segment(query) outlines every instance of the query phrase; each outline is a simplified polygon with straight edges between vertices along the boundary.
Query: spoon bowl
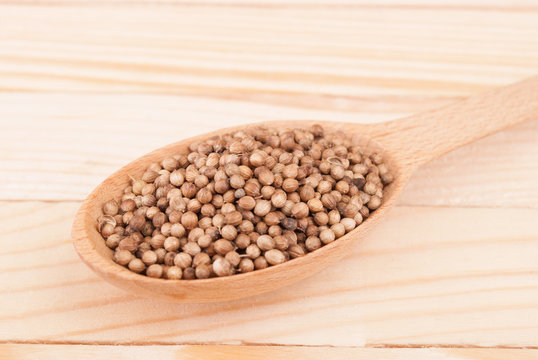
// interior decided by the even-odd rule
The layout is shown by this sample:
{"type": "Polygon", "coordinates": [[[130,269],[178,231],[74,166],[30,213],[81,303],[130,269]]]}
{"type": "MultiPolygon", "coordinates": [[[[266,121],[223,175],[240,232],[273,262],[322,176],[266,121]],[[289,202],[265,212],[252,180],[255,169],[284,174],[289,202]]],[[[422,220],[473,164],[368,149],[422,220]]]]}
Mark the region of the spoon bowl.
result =
{"type": "Polygon", "coordinates": [[[86,199],[76,215],[72,233],[74,246],[82,260],[101,277],[113,284],[137,295],[183,302],[199,302],[222,301],[250,296],[280,288],[312,275],[345,256],[352,244],[364,238],[393,205],[413,171],[422,164],[455,148],[492,133],[527,120],[538,118],[538,77],[463,101],[447,107],[387,123],[368,125],[324,121],[275,121],[232,127],[193,137],[161,148],[139,158],[120,169],[105,180],[86,199]],[[394,181],[385,188],[382,205],[376,210],[359,226],[347,234],[313,252],[279,265],[243,274],[205,279],[187,280],[156,279],[134,273],[112,260],[113,251],[107,247],[96,226],[96,220],[101,214],[102,204],[111,199],[119,199],[132,177],[139,178],[149,165],[172,155],[186,153],[191,143],[227,133],[242,130],[249,126],[265,126],[269,128],[307,128],[314,123],[321,124],[327,133],[341,132],[350,138],[353,144],[361,146],[365,153],[377,152],[382,154],[389,169],[394,176],[394,181]]]}

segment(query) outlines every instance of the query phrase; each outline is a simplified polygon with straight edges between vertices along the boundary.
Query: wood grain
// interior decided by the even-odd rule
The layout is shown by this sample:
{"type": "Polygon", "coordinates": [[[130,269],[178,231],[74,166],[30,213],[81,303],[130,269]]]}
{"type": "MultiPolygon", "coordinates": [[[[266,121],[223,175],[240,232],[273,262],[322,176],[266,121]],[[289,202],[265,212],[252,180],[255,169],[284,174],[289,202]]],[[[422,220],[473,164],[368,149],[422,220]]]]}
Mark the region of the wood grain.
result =
{"type": "Polygon", "coordinates": [[[360,109],[361,100],[386,96],[417,97],[459,96],[472,94],[496,85],[507,84],[535,74],[538,59],[536,11],[514,12],[452,9],[447,12],[433,9],[318,7],[307,8],[277,7],[260,9],[256,7],[211,7],[157,5],[149,12],[145,6],[110,6],[104,11],[98,6],[2,6],[2,16],[1,81],[0,88],[8,91],[162,93],[241,99],[263,103],[290,104],[307,108],[318,107],[347,111],[360,109]],[[20,28],[30,28],[35,31],[21,33],[20,28]]]}
{"type": "MultiPolygon", "coordinates": [[[[294,108],[245,102],[183,97],[132,95],[0,94],[0,118],[9,120],[0,123],[0,134],[3,164],[0,168],[0,175],[6,182],[0,190],[0,200],[81,200],[106,177],[126,163],[158,147],[220,127],[236,125],[279,118],[346,121],[368,123],[393,119],[406,113],[345,113],[317,110],[300,110],[294,108]]],[[[538,203],[538,188],[534,179],[538,178],[538,120],[491,136],[452,152],[418,170],[412,178],[399,202],[404,205],[504,206],[521,207],[536,207],[538,203]]],[[[414,106],[411,111],[420,111],[422,106],[414,106]]],[[[383,106],[394,107],[394,103],[388,102],[383,106]]],[[[425,107],[440,105],[431,103],[425,107]]]]}
{"type": "MultiPolygon", "coordinates": [[[[153,149],[214,128],[261,120],[284,119],[317,119],[359,122],[378,122],[433,108],[497,85],[505,84],[535,74],[538,60],[538,10],[508,12],[494,9],[426,7],[330,7],[271,7],[241,6],[217,7],[174,4],[155,6],[149,12],[145,6],[89,6],[84,2],[59,2],[57,7],[2,5],[0,28],[0,90],[0,119],[3,159],[0,175],[10,180],[0,191],[0,199],[82,200],[100,181],[121,165],[153,149]],[[21,32],[24,27],[34,31],[21,32]]],[[[535,207],[538,201],[533,179],[538,177],[535,123],[459,151],[430,165],[415,176],[401,202],[407,205],[502,206],[508,201],[514,206],[535,207]]]]}
{"type": "Polygon", "coordinates": [[[166,360],[172,359],[191,360],[205,359],[210,360],[236,360],[247,359],[272,360],[276,358],[284,360],[304,359],[309,360],[323,360],[330,358],[357,360],[380,358],[391,360],[409,359],[418,360],[443,359],[464,360],[501,360],[505,359],[524,360],[536,359],[538,355],[538,350],[508,349],[442,349],[438,348],[418,349],[372,349],[341,347],[304,347],[282,346],[226,346],[204,345],[169,346],[108,346],[64,345],[10,344],[0,344],[0,359],[39,360],[55,360],[59,358],[75,358],[80,360],[107,359],[113,358],[117,359],[144,360],[150,357],[166,360]]]}
{"type": "MultiPolygon", "coordinates": [[[[109,174],[132,159],[163,145],[219,127],[273,119],[311,119],[369,123],[389,120],[444,105],[454,100],[536,74],[538,59],[538,6],[533,0],[444,1],[402,0],[330,2],[264,0],[260,2],[204,2],[203,7],[189,1],[123,1],[47,0],[18,2],[0,0],[0,200],[0,211],[0,341],[107,343],[184,343],[188,342],[310,344],[316,347],[228,347],[212,349],[219,355],[237,358],[241,355],[272,358],[289,354],[295,358],[337,357],[406,359],[439,358],[474,359],[537,358],[535,351],[487,349],[394,349],[322,348],[318,345],[387,346],[536,346],[538,308],[536,208],[538,201],[538,124],[537,120],[490,137],[450,153],[419,170],[407,186],[397,207],[383,226],[357,246],[348,259],[300,285],[263,296],[217,305],[180,306],[134,298],[104,283],[82,265],[69,242],[69,230],[80,201],[109,174]],[[12,200],[52,200],[56,202],[17,202],[12,200]]],[[[208,347],[144,347],[7,345],[0,348],[0,357],[110,357],[146,355],[149,348],[162,358],[199,358],[208,354],[208,347]]]]}
{"type": "Polygon", "coordinates": [[[536,209],[396,207],[385,221],[366,238],[356,244],[346,259],[302,282],[267,294],[234,301],[210,304],[176,304],[133,297],[101,280],[80,262],[69,240],[69,228],[79,203],[3,202],[1,207],[0,298],[0,341],[65,341],[81,343],[237,343],[354,346],[400,345],[503,346],[535,346],[538,327],[538,230],[534,224],[538,214],[536,209]]]}

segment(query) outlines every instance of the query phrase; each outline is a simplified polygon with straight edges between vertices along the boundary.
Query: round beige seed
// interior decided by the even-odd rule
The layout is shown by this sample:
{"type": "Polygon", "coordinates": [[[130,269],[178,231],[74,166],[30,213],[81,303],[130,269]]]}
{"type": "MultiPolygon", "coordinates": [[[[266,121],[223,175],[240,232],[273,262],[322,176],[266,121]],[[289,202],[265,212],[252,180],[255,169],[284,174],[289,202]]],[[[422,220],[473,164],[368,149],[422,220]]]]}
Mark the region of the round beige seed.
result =
{"type": "Polygon", "coordinates": [[[344,218],[343,220],[342,218],[340,223],[344,226],[346,233],[351,231],[356,227],[356,223],[354,219],[352,218],[344,218]]]}
{"type": "Polygon", "coordinates": [[[246,248],[245,252],[247,256],[251,259],[255,259],[259,257],[261,253],[261,251],[259,247],[255,244],[251,244],[246,248]]]}
{"type": "Polygon", "coordinates": [[[161,265],[157,264],[152,264],[154,265],[150,265],[146,270],[146,275],[153,278],[158,278],[162,277],[163,273],[163,268],[161,265]]]}
{"type": "Polygon", "coordinates": [[[175,266],[171,266],[167,269],[166,273],[166,277],[171,280],[178,280],[182,278],[182,269],[179,267],[175,266]]]}
{"type": "Polygon", "coordinates": [[[231,265],[226,259],[222,258],[217,258],[212,265],[213,271],[216,275],[220,277],[224,276],[228,276],[232,274],[233,269],[231,265]]]}
{"type": "Polygon", "coordinates": [[[308,251],[314,251],[320,248],[321,247],[321,243],[320,239],[316,236],[309,236],[305,241],[305,247],[306,247],[308,251]]]}
{"type": "Polygon", "coordinates": [[[254,214],[262,217],[268,214],[271,210],[271,202],[270,202],[266,200],[258,200],[254,209],[254,214]]]}
{"type": "Polygon", "coordinates": [[[271,236],[267,235],[261,235],[263,236],[259,236],[256,242],[256,243],[261,250],[265,251],[270,250],[275,248],[275,241],[271,236]]]}
{"type": "Polygon", "coordinates": [[[126,250],[117,250],[114,254],[114,261],[119,264],[121,265],[125,265],[129,264],[134,257],[132,253],[130,251],[126,250]]]}
{"type": "Polygon", "coordinates": [[[178,250],[180,246],[180,242],[178,238],[173,236],[165,239],[164,244],[164,249],[166,249],[166,251],[173,252],[177,251],[178,250]]]}
{"type": "Polygon", "coordinates": [[[149,266],[150,265],[157,263],[157,255],[154,251],[150,250],[146,250],[142,255],[142,256],[141,260],[145,263],[144,264],[149,266]]]}
{"type": "Polygon", "coordinates": [[[237,229],[232,225],[225,225],[221,230],[221,236],[225,239],[229,240],[233,240],[236,238],[237,234],[237,229]]]}
{"type": "Polygon", "coordinates": [[[199,245],[195,242],[188,242],[183,246],[182,250],[186,253],[192,256],[194,256],[202,251],[199,245]]]}
{"type": "Polygon", "coordinates": [[[114,200],[110,200],[103,205],[103,213],[106,215],[114,216],[114,215],[118,214],[119,208],[119,207],[118,203],[114,200]]]}
{"type": "Polygon", "coordinates": [[[249,258],[242,258],[239,264],[239,271],[240,269],[241,273],[245,273],[250,272],[254,270],[254,265],[253,261],[249,258]]]}
{"type": "Polygon", "coordinates": [[[178,253],[174,259],[174,264],[179,267],[183,269],[185,269],[191,266],[192,262],[192,258],[189,254],[182,252],[183,253],[178,253]]]}
{"type": "Polygon", "coordinates": [[[335,233],[330,229],[326,229],[322,231],[321,230],[319,237],[319,238],[323,244],[328,244],[335,240],[335,233]]]}
{"type": "Polygon", "coordinates": [[[210,277],[212,269],[211,267],[205,264],[201,264],[195,268],[195,275],[197,279],[206,279],[210,277]]]}
{"type": "Polygon", "coordinates": [[[344,225],[341,223],[337,223],[333,225],[332,225],[330,229],[332,230],[335,235],[335,238],[338,238],[344,235],[346,231],[344,225]]]}
{"type": "Polygon", "coordinates": [[[256,205],[256,201],[253,197],[249,196],[244,196],[238,200],[238,204],[241,209],[248,210],[253,210],[256,205]]]}
{"type": "Polygon", "coordinates": [[[273,250],[266,251],[264,255],[265,258],[269,264],[273,265],[277,265],[282,263],[286,261],[286,257],[285,257],[284,253],[279,250],[275,249],[271,249],[273,250]]]}
{"type": "Polygon", "coordinates": [[[146,267],[142,260],[137,258],[134,258],[129,262],[128,267],[130,270],[136,273],[141,273],[146,267]]]}
{"type": "Polygon", "coordinates": [[[297,202],[299,203],[294,204],[291,210],[291,216],[298,219],[302,219],[307,217],[309,213],[309,208],[306,203],[302,202],[297,202]]]}
{"type": "Polygon", "coordinates": [[[229,252],[234,250],[234,246],[231,241],[224,239],[220,239],[216,241],[215,241],[213,247],[215,251],[219,254],[224,256],[225,255],[229,252]]]}

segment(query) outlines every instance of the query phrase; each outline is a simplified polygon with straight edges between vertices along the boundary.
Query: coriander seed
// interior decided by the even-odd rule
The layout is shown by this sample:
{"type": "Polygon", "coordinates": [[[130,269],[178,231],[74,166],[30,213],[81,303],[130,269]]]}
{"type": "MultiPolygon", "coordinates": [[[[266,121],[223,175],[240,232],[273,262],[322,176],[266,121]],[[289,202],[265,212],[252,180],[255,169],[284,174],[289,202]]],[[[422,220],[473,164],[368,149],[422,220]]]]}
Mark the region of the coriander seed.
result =
{"type": "Polygon", "coordinates": [[[178,280],[182,278],[182,269],[176,266],[170,266],[167,270],[166,275],[167,279],[174,280],[178,280]]]}
{"type": "Polygon", "coordinates": [[[367,205],[370,210],[376,210],[381,204],[381,198],[375,195],[371,197],[367,204],[367,205]]]}
{"type": "Polygon", "coordinates": [[[128,267],[130,270],[136,273],[141,273],[145,268],[146,267],[142,260],[137,258],[134,258],[129,262],[128,267]]]}
{"type": "Polygon", "coordinates": [[[170,252],[174,252],[178,250],[180,246],[180,242],[178,238],[173,236],[171,236],[166,238],[163,245],[165,250],[170,252]]]}
{"type": "Polygon", "coordinates": [[[231,241],[224,239],[220,239],[214,242],[214,249],[218,254],[223,255],[227,254],[229,252],[234,250],[234,246],[231,241]]]}
{"type": "Polygon", "coordinates": [[[302,202],[297,202],[299,203],[294,204],[291,210],[291,214],[294,218],[301,219],[307,217],[309,213],[309,209],[306,203],[302,202]]]}
{"type": "Polygon", "coordinates": [[[374,195],[377,191],[377,185],[374,183],[370,181],[367,181],[364,186],[364,190],[366,193],[370,195],[374,195]]]}
{"type": "Polygon", "coordinates": [[[200,252],[201,252],[201,249],[199,245],[195,242],[187,242],[182,248],[183,252],[184,252],[192,256],[194,256],[200,252]]]}
{"type": "Polygon", "coordinates": [[[165,257],[164,255],[163,263],[168,266],[173,266],[174,264],[174,260],[177,254],[177,252],[166,252],[165,257]]]}
{"type": "Polygon", "coordinates": [[[121,236],[118,234],[113,234],[109,236],[105,241],[106,244],[109,248],[114,249],[118,246],[120,241],[122,240],[122,236],[121,236]]]}
{"type": "Polygon", "coordinates": [[[346,233],[344,225],[340,223],[335,223],[337,224],[332,225],[330,229],[332,230],[335,235],[335,238],[338,238],[342,236],[346,233]]]}
{"type": "Polygon", "coordinates": [[[274,248],[275,246],[275,242],[273,238],[271,236],[267,235],[261,235],[263,236],[259,236],[256,242],[259,248],[264,251],[270,250],[274,248]]]}
{"type": "Polygon", "coordinates": [[[239,265],[241,258],[239,254],[235,251],[231,251],[227,253],[226,254],[224,258],[234,267],[236,267],[239,265]]]}
{"type": "Polygon", "coordinates": [[[281,235],[276,235],[278,236],[273,237],[274,243],[275,244],[274,246],[279,250],[283,251],[287,250],[289,246],[289,242],[287,238],[286,237],[281,235]]]}
{"type": "Polygon", "coordinates": [[[195,271],[195,269],[191,267],[189,267],[183,270],[183,278],[187,280],[191,280],[196,278],[195,271]]]}
{"type": "Polygon", "coordinates": [[[299,186],[299,184],[297,180],[293,178],[287,178],[283,181],[282,185],[282,189],[287,192],[289,193],[293,192],[297,190],[299,186]]]}
{"type": "Polygon", "coordinates": [[[258,270],[264,269],[268,267],[268,263],[265,257],[263,256],[259,256],[253,261],[255,269],[258,270]]]}
{"type": "Polygon", "coordinates": [[[119,242],[117,249],[122,250],[126,250],[132,252],[136,251],[138,248],[138,242],[132,237],[126,237],[119,242]]]}
{"type": "Polygon", "coordinates": [[[285,191],[279,189],[275,191],[271,197],[271,202],[274,207],[278,208],[282,208],[285,204],[287,200],[287,196],[285,191]]]}
{"type": "Polygon", "coordinates": [[[236,238],[237,234],[237,229],[232,225],[225,225],[221,230],[221,236],[225,239],[229,240],[233,240],[236,238]]]}
{"type": "Polygon", "coordinates": [[[356,226],[357,225],[354,219],[352,218],[343,218],[340,223],[344,226],[346,232],[349,232],[353,230],[356,226]]]}
{"type": "Polygon", "coordinates": [[[155,250],[154,251],[157,256],[157,263],[161,264],[164,263],[164,258],[167,253],[166,249],[160,248],[155,250]]]}
{"type": "Polygon", "coordinates": [[[316,236],[309,236],[305,241],[305,245],[309,252],[310,251],[314,251],[320,248],[321,246],[321,240],[316,236]]]}
{"type": "Polygon", "coordinates": [[[185,228],[190,230],[191,229],[195,228],[198,222],[198,218],[196,214],[191,211],[187,211],[189,212],[184,213],[181,218],[181,223],[185,228]]]}
{"type": "Polygon", "coordinates": [[[126,265],[130,263],[130,262],[134,257],[132,253],[130,251],[126,250],[117,250],[114,254],[114,261],[121,265],[126,265]]]}
{"type": "Polygon", "coordinates": [[[324,207],[322,201],[316,198],[311,198],[313,199],[308,200],[307,206],[312,213],[316,213],[322,211],[324,207]]]}
{"type": "Polygon", "coordinates": [[[163,273],[163,268],[161,265],[157,264],[152,264],[154,265],[150,265],[146,270],[146,275],[153,278],[158,278],[162,277],[163,273]]]}
{"type": "Polygon", "coordinates": [[[243,233],[239,234],[238,234],[235,240],[235,245],[240,249],[246,249],[249,244],[250,246],[250,240],[249,236],[243,233]]]}
{"type": "Polygon", "coordinates": [[[205,264],[200,264],[202,265],[196,266],[195,271],[195,275],[197,279],[206,279],[210,277],[212,269],[211,268],[211,267],[205,264]]]}
{"type": "Polygon", "coordinates": [[[253,210],[256,205],[256,201],[253,197],[249,196],[244,196],[238,200],[238,203],[239,207],[245,210],[253,210]]]}
{"type": "Polygon", "coordinates": [[[212,267],[215,274],[220,277],[224,276],[228,276],[232,274],[232,266],[227,260],[223,258],[218,258],[220,259],[215,260],[212,267]]]}
{"type": "Polygon", "coordinates": [[[248,257],[252,259],[255,259],[260,256],[261,252],[260,248],[255,244],[250,244],[246,249],[246,251],[245,252],[248,257]]]}
{"type": "Polygon", "coordinates": [[[179,252],[174,259],[174,264],[179,267],[183,269],[185,269],[191,266],[192,262],[192,257],[188,254],[184,252],[179,252]]]}
{"type": "Polygon", "coordinates": [[[271,204],[269,201],[265,200],[258,200],[254,209],[254,214],[258,216],[264,216],[268,214],[271,210],[271,204]]]}
{"type": "Polygon", "coordinates": [[[306,255],[304,250],[301,246],[297,245],[291,245],[287,250],[288,253],[292,259],[306,255]]]}
{"type": "Polygon", "coordinates": [[[145,265],[151,265],[157,263],[157,255],[154,251],[150,250],[146,250],[142,255],[142,258],[141,258],[145,265]]]}
{"type": "Polygon", "coordinates": [[[192,262],[192,266],[195,267],[199,266],[200,265],[207,265],[211,263],[211,259],[209,255],[207,253],[199,252],[201,253],[196,254],[193,259],[192,262]]]}
{"type": "Polygon", "coordinates": [[[113,216],[117,214],[119,209],[119,207],[116,201],[114,200],[110,200],[103,205],[103,209],[102,209],[104,214],[107,215],[113,216]]]}
{"type": "Polygon", "coordinates": [[[252,260],[248,258],[242,258],[239,264],[239,269],[241,273],[245,273],[250,272],[254,270],[254,264],[252,260]]]}
{"type": "Polygon", "coordinates": [[[326,229],[322,231],[321,230],[319,237],[319,238],[323,244],[327,244],[335,240],[335,233],[330,229],[326,229]]]}
{"type": "Polygon", "coordinates": [[[280,264],[286,261],[286,259],[285,255],[281,251],[276,249],[271,249],[273,250],[266,251],[264,255],[265,258],[270,265],[275,265],[280,264]]]}

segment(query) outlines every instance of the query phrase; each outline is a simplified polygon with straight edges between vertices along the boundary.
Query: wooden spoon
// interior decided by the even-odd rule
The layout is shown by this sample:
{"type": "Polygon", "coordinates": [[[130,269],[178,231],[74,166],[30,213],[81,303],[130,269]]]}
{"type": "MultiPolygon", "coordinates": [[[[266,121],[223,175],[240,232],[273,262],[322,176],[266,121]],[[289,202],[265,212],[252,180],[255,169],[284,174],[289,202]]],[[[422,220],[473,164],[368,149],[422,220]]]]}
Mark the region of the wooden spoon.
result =
{"type": "Polygon", "coordinates": [[[136,295],[166,299],[183,302],[200,302],[219,301],[245,297],[273,290],[290,284],[314,274],[347,254],[352,243],[359,241],[380,221],[395,202],[411,174],[421,165],[449,151],[485,136],[528,120],[538,119],[538,76],[519,83],[497,89],[480,96],[470,98],[442,108],[395,121],[370,125],[332,122],[288,121],[275,121],[262,123],[268,127],[305,128],[314,123],[319,123],[328,131],[342,131],[352,136],[353,141],[370,151],[382,152],[396,180],[386,188],[383,204],[365,222],[349,233],[333,242],[303,257],[292,260],[280,265],[243,274],[199,280],[175,280],[155,279],[136,274],[112,261],[113,252],[106,245],[96,227],[96,220],[101,214],[101,205],[112,198],[119,199],[130,180],[129,176],[140,177],[149,164],[178,153],[186,153],[189,144],[217,135],[246,128],[242,126],[223,129],[172,144],[154,151],[132,162],[119,170],[104,181],[89,195],[78,212],[72,230],[74,245],[79,255],[88,266],[107,281],[136,295]]]}

